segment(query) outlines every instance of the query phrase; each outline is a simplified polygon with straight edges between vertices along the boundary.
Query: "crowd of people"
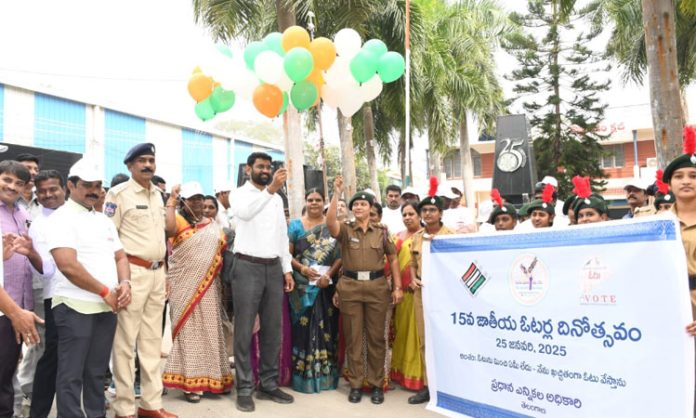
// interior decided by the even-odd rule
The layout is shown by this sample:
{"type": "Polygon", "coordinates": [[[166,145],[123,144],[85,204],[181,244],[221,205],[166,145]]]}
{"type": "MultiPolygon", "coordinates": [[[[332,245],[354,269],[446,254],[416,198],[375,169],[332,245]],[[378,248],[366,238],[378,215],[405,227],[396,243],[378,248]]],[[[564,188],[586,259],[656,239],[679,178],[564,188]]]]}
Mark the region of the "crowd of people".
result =
{"type": "MultiPolygon", "coordinates": [[[[425,333],[422,288],[429,278],[422,276],[423,243],[438,235],[561,227],[609,220],[608,205],[599,194],[593,193],[589,178],[574,177],[574,197],[558,202],[553,178],[546,178],[536,186],[534,199],[518,209],[493,190],[490,205],[481,205],[477,218],[463,205],[460,190],[444,188],[433,178],[427,193],[391,185],[386,188],[386,204],[382,208],[374,191],[364,190],[343,201],[343,179],[335,177],[330,201],[320,189],[307,189],[302,217],[288,220],[279,193],[287,179],[287,169],[273,167],[271,156],[257,151],[248,156],[246,170],[249,180],[239,189],[227,184],[208,196],[196,181],[173,186],[167,194],[165,180],[156,175],[156,148],[147,142],[133,147],[123,159],[130,175],[117,174],[107,189],[102,185],[102,169],[87,155],[73,165],[66,177],[56,170],[41,170],[39,158],[28,154],[0,162],[0,225],[3,237],[3,278],[0,285],[0,368],[0,417],[47,417],[55,401],[59,417],[104,417],[107,409],[106,386],[116,395],[110,406],[118,417],[176,417],[162,407],[162,396],[170,389],[182,390],[187,401],[199,403],[205,393],[229,394],[235,387],[237,410],[254,412],[256,399],[288,404],[295,400],[282,386],[307,394],[336,389],[342,378],[350,384],[348,402],[359,403],[366,392],[374,404],[382,404],[386,392],[396,384],[414,392],[407,402],[415,405],[429,401],[425,354],[425,333]]],[[[687,129],[685,153],[660,172],[654,187],[634,182],[625,188],[630,208],[627,218],[668,211],[679,219],[686,253],[692,301],[696,304],[696,137],[687,129]]],[[[686,331],[696,336],[696,321],[686,331]]]]}

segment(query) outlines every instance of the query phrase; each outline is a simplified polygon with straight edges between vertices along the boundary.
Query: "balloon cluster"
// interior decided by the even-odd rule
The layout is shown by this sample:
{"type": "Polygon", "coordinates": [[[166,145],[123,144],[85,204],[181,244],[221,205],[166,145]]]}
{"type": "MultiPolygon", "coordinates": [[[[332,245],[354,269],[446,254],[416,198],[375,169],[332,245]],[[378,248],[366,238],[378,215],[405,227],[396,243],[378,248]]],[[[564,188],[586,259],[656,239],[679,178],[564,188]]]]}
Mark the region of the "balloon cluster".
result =
{"type": "Polygon", "coordinates": [[[261,114],[272,118],[283,114],[290,104],[300,112],[318,104],[321,98],[330,107],[339,108],[344,116],[351,116],[361,108],[364,102],[373,100],[381,93],[383,84],[397,80],[404,73],[405,63],[403,58],[398,52],[390,52],[382,41],[375,39],[369,40],[363,46],[359,34],[352,29],[343,29],[336,34],[334,41],[321,37],[311,40],[308,32],[303,27],[291,26],[282,33],[269,33],[263,40],[251,42],[244,50],[242,62],[234,57],[227,47],[217,47],[225,58],[216,58],[223,63],[212,70],[216,74],[207,75],[197,67],[188,83],[189,92],[196,102],[195,110],[198,117],[204,121],[213,118],[215,114],[229,110],[235,103],[235,92],[242,98],[250,99],[261,114]]]}

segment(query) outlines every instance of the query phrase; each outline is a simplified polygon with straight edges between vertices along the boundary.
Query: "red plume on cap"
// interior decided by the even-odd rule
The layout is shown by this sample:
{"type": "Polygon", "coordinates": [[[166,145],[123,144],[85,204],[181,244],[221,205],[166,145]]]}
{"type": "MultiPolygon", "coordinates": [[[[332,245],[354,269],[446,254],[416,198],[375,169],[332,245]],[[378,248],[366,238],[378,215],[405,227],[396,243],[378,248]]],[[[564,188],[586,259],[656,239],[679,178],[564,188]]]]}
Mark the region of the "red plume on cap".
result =
{"type": "Polygon", "coordinates": [[[491,191],[491,198],[499,207],[503,207],[504,206],[503,201],[498,189],[494,187],[491,191]]]}
{"type": "Polygon", "coordinates": [[[437,194],[438,185],[438,181],[437,177],[433,176],[430,176],[428,196],[431,197],[435,197],[437,194]]]}
{"type": "Polygon", "coordinates": [[[546,184],[543,190],[542,197],[542,201],[545,203],[551,203],[553,199],[553,193],[555,189],[554,188],[551,184],[546,184]]]}
{"type": "Polygon", "coordinates": [[[592,193],[589,177],[574,176],[572,180],[574,186],[573,192],[580,198],[589,198],[592,193]]]}
{"type": "Polygon", "coordinates": [[[692,126],[686,125],[683,130],[683,149],[685,154],[696,154],[696,131],[692,126]]]}
{"type": "Polygon", "coordinates": [[[661,194],[665,195],[669,193],[669,185],[663,182],[663,170],[659,169],[661,170],[657,170],[656,175],[656,183],[658,190],[661,194]]]}

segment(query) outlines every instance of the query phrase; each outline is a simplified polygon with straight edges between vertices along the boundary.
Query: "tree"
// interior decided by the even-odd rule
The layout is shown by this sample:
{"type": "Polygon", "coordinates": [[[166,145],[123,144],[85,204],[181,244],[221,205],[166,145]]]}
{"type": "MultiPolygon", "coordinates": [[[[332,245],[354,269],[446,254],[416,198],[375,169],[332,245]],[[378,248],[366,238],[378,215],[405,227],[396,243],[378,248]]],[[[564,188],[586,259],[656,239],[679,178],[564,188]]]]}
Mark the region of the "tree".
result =
{"type": "MultiPolygon", "coordinates": [[[[325,146],[326,163],[327,169],[327,177],[331,179],[342,173],[342,161],[339,147],[333,145],[325,146]]],[[[359,191],[370,188],[370,177],[369,170],[364,158],[356,158],[356,185],[359,191]]],[[[307,142],[305,145],[305,153],[308,166],[312,166],[321,167],[318,163],[320,155],[319,148],[307,142]]],[[[333,192],[333,182],[329,181],[328,184],[329,190],[327,195],[331,196],[333,192]]],[[[383,172],[379,172],[378,176],[386,177],[383,172]]],[[[379,189],[374,191],[379,194],[379,189]]],[[[353,195],[349,195],[348,199],[353,195]]]]}
{"type": "Polygon", "coordinates": [[[693,13],[696,9],[692,0],[653,0],[649,1],[633,0],[593,0],[586,9],[596,29],[606,25],[612,28],[612,35],[607,46],[607,53],[617,61],[624,70],[624,78],[642,84],[647,72],[651,101],[651,108],[656,149],[659,164],[663,167],[672,159],[681,153],[681,132],[683,124],[689,117],[683,90],[696,78],[696,19],[693,13]]]}
{"type": "Polygon", "coordinates": [[[428,135],[431,154],[439,167],[440,156],[457,143],[451,139],[459,137],[458,144],[461,150],[463,187],[468,207],[473,207],[475,200],[473,181],[473,170],[468,135],[468,117],[476,116],[482,128],[491,127],[496,116],[504,111],[503,95],[495,74],[493,53],[500,37],[515,30],[514,26],[493,0],[462,0],[453,4],[438,0],[420,1],[423,10],[425,40],[419,45],[414,45],[413,60],[417,83],[415,112],[428,135]]]}
{"type": "Polygon", "coordinates": [[[559,180],[559,196],[564,197],[571,193],[571,179],[573,175],[590,176],[597,187],[603,187],[605,174],[600,165],[601,158],[604,154],[600,141],[607,137],[597,133],[598,124],[602,121],[606,107],[598,98],[598,94],[609,89],[610,81],[599,81],[589,73],[609,69],[587,45],[597,36],[596,30],[585,34],[571,23],[579,17],[574,8],[561,8],[568,4],[559,0],[529,0],[527,15],[513,14],[512,18],[527,29],[527,33],[509,38],[505,43],[506,48],[518,61],[520,68],[513,70],[509,78],[516,82],[514,89],[518,99],[522,99],[522,106],[529,115],[539,176],[552,175],[559,180]]]}

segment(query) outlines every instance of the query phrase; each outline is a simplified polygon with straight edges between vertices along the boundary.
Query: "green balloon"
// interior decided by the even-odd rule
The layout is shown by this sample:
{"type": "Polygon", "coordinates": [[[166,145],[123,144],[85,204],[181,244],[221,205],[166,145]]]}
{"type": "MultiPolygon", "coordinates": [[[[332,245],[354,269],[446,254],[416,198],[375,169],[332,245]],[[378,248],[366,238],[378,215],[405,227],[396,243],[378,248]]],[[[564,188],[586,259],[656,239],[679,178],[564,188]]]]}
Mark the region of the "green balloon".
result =
{"type": "Polygon", "coordinates": [[[278,32],[273,32],[264,37],[263,43],[266,49],[278,53],[281,57],[285,56],[286,52],[282,46],[282,34],[278,32]]]}
{"type": "Polygon", "coordinates": [[[232,108],[235,102],[235,95],[234,91],[228,90],[224,90],[222,87],[218,86],[213,91],[209,98],[211,106],[216,113],[224,112],[232,108]]]}
{"type": "Polygon", "coordinates": [[[279,116],[283,114],[286,110],[289,102],[289,100],[287,92],[283,92],[283,103],[279,112],[277,116],[279,116]]]}
{"type": "Polygon", "coordinates": [[[254,63],[257,56],[262,52],[266,50],[265,45],[261,42],[255,41],[248,44],[244,51],[244,58],[247,68],[254,72],[254,63]]]}
{"type": "Polygon", "coordinates": [[[402,55],[393,51],[391,51],[384,54],[379,60],[377,68],[380,78],[385,84],[396,80],[403,75],[405,68],[405,62],[402,55]]]}
{"type": "Polygon", "coordinates": [[[295,83],[292,88],[290,94],[293,106],[299,111],[307,109],[313,105],[317,98],[318,93],[314,84],[307,80],[302,80],[302,81],[295,83]]]}
{"type": "Polygon", "coordinates": [[[383,55],[388,52],[388,48],[384,42],[378,39],[370,39],[363,45],[363,49],[367,50],[371,52],[378,58],[379,58],[383,55]]]}
{"type": "Polygon", "coordinates": [[[379,59],[371,52],[363,48],[352,59],[350,63],[350,69],[351,73],[357,82],[364,83],[374,76],[377,70],[377,66],[379,59]]]}
{"type": "Polygon", "coordinates": [[[200,102],[195,105],[195,113],[202,121],[206,121],[212,119],[215,115],[215,111],[212,106],[210,99],[210,97],[200,102]]]}
{"type": "Polygon", "coordinates": [[[292,81],[297,82],[304,80],[312,71],[314,66],[312,54],[307,49],[300,47],[296,47],[288,51],[284,59],[284,68],[288,76],[292,81]]]}
{"type": "Polygon", "coordinates": [[[223,44],[216,44],[216,47],[219,52],[226,56],[230,58],[233,58],[233,53],[230,48],[223,44]]]}

